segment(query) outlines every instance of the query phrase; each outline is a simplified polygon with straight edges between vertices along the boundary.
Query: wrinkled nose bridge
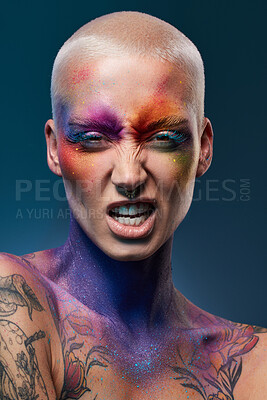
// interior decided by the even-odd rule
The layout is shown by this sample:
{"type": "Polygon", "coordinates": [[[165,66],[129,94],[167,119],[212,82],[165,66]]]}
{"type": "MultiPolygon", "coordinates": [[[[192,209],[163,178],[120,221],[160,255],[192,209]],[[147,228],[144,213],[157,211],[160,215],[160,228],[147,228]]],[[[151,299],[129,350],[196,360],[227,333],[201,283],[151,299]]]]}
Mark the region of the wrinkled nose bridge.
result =
{"type": "Polygon", "coordinates": [[[129,156],[128,152],[124,151],[115,160],[113,165],[113,169],[111,177],[112,182],[114,185],[123,187],[129,190],[132,190],[141,185],[144,184],[147,178],[147,174],[142,161],[141,156],[137,154],[129,156]]]}

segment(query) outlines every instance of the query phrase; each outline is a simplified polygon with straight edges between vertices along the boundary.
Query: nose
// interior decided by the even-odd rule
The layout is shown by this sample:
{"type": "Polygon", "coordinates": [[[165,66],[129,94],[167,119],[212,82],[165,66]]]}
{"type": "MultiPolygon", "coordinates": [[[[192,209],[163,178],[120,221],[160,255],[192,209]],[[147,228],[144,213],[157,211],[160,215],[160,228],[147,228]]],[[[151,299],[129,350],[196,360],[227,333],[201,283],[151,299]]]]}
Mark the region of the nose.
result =
{"type": "Polygon", "coordinates": [[[140,159],[134,158],[136,159],[130,159],[124,156],[117,161],[114,166],[111,177],[111,180],[118,190],[123,189],[129,191],[133,191],[142,187],[143,187],[147,179],[147,172],[142,164],[140,159]]]}

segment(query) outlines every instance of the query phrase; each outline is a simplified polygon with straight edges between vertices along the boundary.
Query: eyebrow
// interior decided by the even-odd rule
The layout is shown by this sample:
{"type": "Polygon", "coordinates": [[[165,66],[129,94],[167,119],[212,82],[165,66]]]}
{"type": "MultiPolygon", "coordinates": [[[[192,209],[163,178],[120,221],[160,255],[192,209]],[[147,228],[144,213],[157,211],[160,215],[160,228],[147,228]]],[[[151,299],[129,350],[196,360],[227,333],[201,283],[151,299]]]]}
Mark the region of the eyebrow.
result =
{"type": "Polygon", "coordinates": [[[186,126],[190,125],[189,124],[189,120],[185,118],[174,115],[169,116],[165,117],[159,119],[159,120],[146,124],[145,124],[144,128],[141,129],[141,131],[151,131],[163,129],[171,129],[186,126]]]}
{"type": "MultiPolygon", "coordinates": [[[[76,130],[91,131],[95,130],[96,131],[117,136],[119,132],[124,128],[117,120],[111,119],[107,119],[103,121],[95,120],[88,118],[81,118],[78,116],[73,116],[68,122],[68,126],[76,130]]],[[[139,133],[145,133],[158,130],[165,129],[171,129],[184,127],[188,127],[189,123],[190,123],[188,119],[174,115],[170,115],[172,116],[163,117],[156,121],[151,122],[146,124],[141,123],[139,127],[133,128],[139,133]]]]}
{"type": "Polygon", "coordinates": [[[116,135],[122,130],[122,127],[117,120],[111,120],[107,119],[102,121],[94,120],[87,118],[86,119],[82,118],[82,119],[77,116],[71,118],[68,122],[68,126],[75,129],[79,130],[90,131],[97,131],[109,134],[108,133],[116,135]]]}

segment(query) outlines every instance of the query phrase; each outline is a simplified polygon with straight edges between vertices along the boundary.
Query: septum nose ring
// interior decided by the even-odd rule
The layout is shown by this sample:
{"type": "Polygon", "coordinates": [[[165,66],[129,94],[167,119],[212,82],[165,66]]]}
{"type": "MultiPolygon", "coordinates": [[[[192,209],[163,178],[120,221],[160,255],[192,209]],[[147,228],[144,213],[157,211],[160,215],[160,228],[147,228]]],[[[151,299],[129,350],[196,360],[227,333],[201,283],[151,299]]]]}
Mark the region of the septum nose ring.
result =
{"type": "Polygon", "coordinates": [[[118,192],[124,195],[128,198],[130,199],[134,199],[140,192],[140,190],[141,186],[139,186],[133,190],[131,191],[128,190],[122,187],[118,186],[117,187],[118,192]]]}

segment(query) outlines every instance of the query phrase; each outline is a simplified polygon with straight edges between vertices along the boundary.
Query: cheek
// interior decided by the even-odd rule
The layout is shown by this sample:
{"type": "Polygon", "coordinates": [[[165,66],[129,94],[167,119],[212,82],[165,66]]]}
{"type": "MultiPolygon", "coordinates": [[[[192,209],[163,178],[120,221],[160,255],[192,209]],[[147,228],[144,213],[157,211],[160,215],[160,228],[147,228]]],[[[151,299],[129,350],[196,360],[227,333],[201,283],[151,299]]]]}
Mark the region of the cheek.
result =
{"type": "Polygon", "coordinates": [[[157,171],[157,180],[164,184],[168,186],[174,183],[175,181],[185,185],[191,178],[195,176],[196,162],[196,158],[193,151],[189,149],[189,150],[173,152],[170,154],[163,154],[153,155],[151,162],[154,166],[154,171],[157,171]]]}
{"type": "Polygon", "coordinates": [[[68,197],[74,195],[74,199],[80,198],[82,202],[89,196],[90,198],[96,191],[97,184],[101,175],[101,167],[97,163],[97,154],[81,153],[80,149],[76,150],[79,147],[72,146],[63,143],[60,147],[58,152],[60,165],[66,191],[68,197]]]}
{"type": "Polygon", "coordinates": [[[71,146],[67,144],[62,141],[59,147],[58,152],[59,161],[63,177],[69,180],[78,180],[76,179],[82,180],[87,179],[95,174],[94,155],[87,153],[81,153],[81,152],[78,146],[71,146]]]}
{"type": "Polygon", "coordinates": [[[192,151],[186,151],[184,152],[180,152],[174,153],[170,160],[172,164],[172,169],[174,172],[177,179],[183,180],[187,181],[193,175],[195,175],[196,158],[193,153],[192,151]]]}
{"type": "Polygon", "coordinates": [[[195,182],[196,166],[196,157],[191,148],[187,150],[181,151],[181,150],[167,154],[161,154],[153,157],[153,162],[155,174],[154,177],[157,187],[157,192],[168,212],[176,212],[174,208],[169,209],[169,205],[178,204],[180,205],[180,215],[186,212],[191,201],[195,182]]]}

